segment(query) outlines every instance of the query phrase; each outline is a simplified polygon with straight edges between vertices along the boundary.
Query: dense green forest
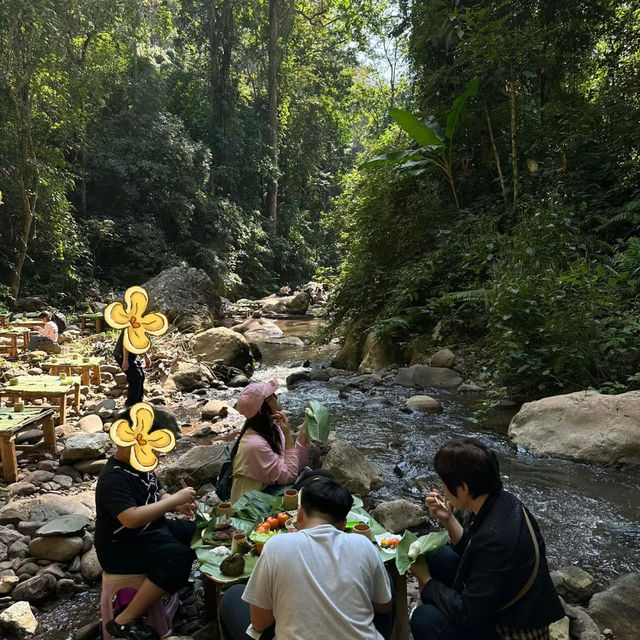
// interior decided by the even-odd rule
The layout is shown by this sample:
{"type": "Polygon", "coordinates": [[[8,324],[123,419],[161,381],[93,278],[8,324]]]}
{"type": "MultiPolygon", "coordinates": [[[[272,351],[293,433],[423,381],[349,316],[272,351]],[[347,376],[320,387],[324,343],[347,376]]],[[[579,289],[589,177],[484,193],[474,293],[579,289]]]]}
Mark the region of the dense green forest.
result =
{"type": "Polygon", "coordinates": [[[529,396],[588,387],[615,390],[637,386],[640,273],[640,15],[637,3],[608,0],[485,0],[47,0],[0,0],[0,191],[0,278],[5,305],[18,296],[46,293],[71,300],[94,288],[123,288],[178,263],[203,268],[226,296],[256,295],[313,277],[328,279],[335,288],[328,312],[330,331],[363,337],[370,328],[378,339],[402,348],[407,362],[416,341],[462,347],[470,344],[501,385],[529,396]]]}

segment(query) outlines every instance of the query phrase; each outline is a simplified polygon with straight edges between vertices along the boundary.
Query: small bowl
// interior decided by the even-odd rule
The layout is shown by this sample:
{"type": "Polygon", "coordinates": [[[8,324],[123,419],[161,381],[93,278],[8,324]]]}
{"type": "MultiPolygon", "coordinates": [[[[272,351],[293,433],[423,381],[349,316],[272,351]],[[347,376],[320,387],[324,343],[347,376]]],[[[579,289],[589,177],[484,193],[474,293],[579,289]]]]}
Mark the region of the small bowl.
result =
{"type": "Polygon", "coordinates": [[[288,533],[289,532],[297,532],[298,530],[297,525],[297,521],[295,517],[293,517],[288,519],[285,523],[285,527],[288,533]]]}

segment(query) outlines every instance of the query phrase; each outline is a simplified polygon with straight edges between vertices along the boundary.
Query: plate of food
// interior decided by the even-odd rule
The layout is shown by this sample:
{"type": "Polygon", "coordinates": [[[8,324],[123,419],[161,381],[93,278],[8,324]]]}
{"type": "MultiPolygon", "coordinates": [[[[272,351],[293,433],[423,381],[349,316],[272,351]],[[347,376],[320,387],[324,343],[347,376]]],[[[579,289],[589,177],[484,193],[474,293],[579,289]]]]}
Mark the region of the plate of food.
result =
{"type": "Polygon", "coordinates": [[[397,547],[401,539],[402,538],[394,534],[387,532],[382,533],[374,536],[376,543],[384,552],[394,555],[396,552],[397,547]]]}

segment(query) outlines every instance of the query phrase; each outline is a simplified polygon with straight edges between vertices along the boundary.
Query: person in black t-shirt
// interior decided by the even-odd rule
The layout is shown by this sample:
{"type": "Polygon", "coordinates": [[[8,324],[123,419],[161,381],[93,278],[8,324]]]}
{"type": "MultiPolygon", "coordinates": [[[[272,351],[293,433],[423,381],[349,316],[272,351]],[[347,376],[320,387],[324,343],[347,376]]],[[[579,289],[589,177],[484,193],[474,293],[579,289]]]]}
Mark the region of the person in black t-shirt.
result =
{"type": "MultiPolygon", "coordinates": [[[[132,353],[125,348],[123,343],[124,337],[124,331],[122,331],[116,344],[113,354],[118,364],[126,375],[128,384],[127,393],[126,406],[130,406],[143,401],[145,373],[142,365],[141,358],[138,354],[132,353]]],[[[151,362],[147,353],[144,353],[145,363],[146,367],[151,367],[151,362]]]]}
{"type": "Polygon", "coordinates": [[[195,490],[189,486],[172,495],[165,492],[154,472],[140,472],[129,464],[130,449],[118,446],[116,454],[108,460],[99,477],[96,488],[96,513],[95,545],[98,558],[105,572],[117,574],[145,574],[147,577],[128,606],[105,626],[114,637],[132,640],[157,640],[158,633],[140,620],[150,606],[166,594],[175,593],[187,583],[195,555],[189,545],[195,530],[194,522],[183,520],[165,520],[164,514],[172,511],[192,517],[195,509],[195,490]]]}

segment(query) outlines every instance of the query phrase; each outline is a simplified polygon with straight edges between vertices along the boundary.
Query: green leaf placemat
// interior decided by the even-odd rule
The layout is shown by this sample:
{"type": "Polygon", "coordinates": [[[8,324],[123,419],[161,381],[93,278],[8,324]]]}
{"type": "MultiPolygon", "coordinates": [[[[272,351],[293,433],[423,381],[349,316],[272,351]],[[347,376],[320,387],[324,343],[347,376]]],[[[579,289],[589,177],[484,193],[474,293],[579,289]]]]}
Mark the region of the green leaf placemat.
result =
{"type": "Polygon", "coordinates": [[[396,566],[400,575],[406,574],[406,572],[419,556],[432,554],[438,552],[445,546],[449,539],[449,535],[447,531],[432,532],[425,536],[419,538],[410,531],[406,531],[398,545],[396,553],[396,566]]]}

